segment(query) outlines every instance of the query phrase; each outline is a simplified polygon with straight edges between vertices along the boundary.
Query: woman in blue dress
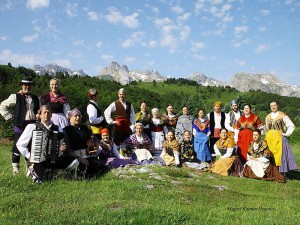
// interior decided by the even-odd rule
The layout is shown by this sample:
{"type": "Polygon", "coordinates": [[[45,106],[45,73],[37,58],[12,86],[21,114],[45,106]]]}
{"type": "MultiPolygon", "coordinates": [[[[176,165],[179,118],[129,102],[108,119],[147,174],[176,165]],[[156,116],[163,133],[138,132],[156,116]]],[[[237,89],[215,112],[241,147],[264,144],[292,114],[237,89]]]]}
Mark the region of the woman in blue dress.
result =
{"type": "Polygon", "coordinates": [[[205,113],[203,109],[200,109],[198,113],[199,117],[193,121],[192,128],[193,126],[194,144],[194,150],[196,153],[198,161],[199,160],[203,162],[208,162],[212,161],[212,159],[210,151],[209,152],[208,138],[210,134],[210,127],[208,119],[205,117],[205,113]]]}

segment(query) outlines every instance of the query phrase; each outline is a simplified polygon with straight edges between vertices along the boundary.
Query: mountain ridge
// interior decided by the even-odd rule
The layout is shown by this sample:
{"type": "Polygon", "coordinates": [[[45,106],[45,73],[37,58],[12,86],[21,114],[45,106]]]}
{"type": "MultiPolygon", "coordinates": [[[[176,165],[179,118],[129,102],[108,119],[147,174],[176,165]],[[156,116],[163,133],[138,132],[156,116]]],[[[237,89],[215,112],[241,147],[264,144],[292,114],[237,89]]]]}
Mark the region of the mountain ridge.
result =
{"type": "MultiPolygon", "coordinates": [[[[199,85],[206,86],[229,86],[234,88],[241,92],[247,92],[253,90],[260,90],[269,93],[279,94],[283,96],[300,97],[300,86],[293,85],[289,85],[280,80],[275,76],[270,73],[258,73],[254,74],[245,72],[239,72],[233,75],[229,82],[223,82],[207,76],[199,72],[194,72],[188,76],[182,78],[196,81],[199,85]]],[[[162,82],[168,78],[163,76],[156,70],[149,69],[144,71],[138,70],[129,70],[126,65],[121,65],[116,62],[111,62],[107,67],[103,67],[97,77],[101,79],[109,80],[118,82],[123,85],[129,84],[133,81],[151,82],[155,80],[157,82],[162,82]]],[[[67,68],[61,67],[56,64],[47,64],[44,68],[39,65],[35,65],[33,69],[37,74],[43,75],[46,73],[53,75],[57,72],[67,73],[72,76],[75,75],[83,76],[88,75],[81,70],[73,71],[67,68]]]]}

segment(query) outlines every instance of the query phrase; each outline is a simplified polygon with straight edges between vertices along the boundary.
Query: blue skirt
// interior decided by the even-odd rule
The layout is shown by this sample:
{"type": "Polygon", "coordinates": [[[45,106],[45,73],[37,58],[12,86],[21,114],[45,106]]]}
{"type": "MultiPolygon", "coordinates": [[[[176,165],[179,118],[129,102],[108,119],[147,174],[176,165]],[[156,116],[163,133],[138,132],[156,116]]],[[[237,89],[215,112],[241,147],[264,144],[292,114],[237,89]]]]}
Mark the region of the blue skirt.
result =
{"type": "Polygon", "coordinates": [[[198,160],[205,161],[211,161],[212,159],[210,151],[209,152],[208,138],[206,134],[207,133],[201,132],[197,132],[195,137],[194,140],[194,151],[196,152],[197,158],[198,160]]]}

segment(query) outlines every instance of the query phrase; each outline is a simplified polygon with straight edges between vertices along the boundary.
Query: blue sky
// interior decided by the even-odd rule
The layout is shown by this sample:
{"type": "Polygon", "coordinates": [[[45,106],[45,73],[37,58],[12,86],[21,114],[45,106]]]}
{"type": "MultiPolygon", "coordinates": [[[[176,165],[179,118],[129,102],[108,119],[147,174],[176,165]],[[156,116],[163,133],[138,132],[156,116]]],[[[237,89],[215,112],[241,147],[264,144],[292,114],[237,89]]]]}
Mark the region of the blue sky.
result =
{"type": "Polygon", "coordinates": [[[82,69],[89,75],[98,75],[100,70],[112,61],[127,65],[130,70],[140,70],[153,69],[159,71],[162,76],[185,77],[196,71],[224,82],[228,82],[233,75],[238,72],[261,73],[270,72],[286,83],[300,85],[300,0],[148,0],[75,0],[71,1],[59,0],[0,0],[0,64],[11,62],[13,66],[31,67],[35,64],[45,65],[51,63],[55,63],[73,70],[82,69]]]}

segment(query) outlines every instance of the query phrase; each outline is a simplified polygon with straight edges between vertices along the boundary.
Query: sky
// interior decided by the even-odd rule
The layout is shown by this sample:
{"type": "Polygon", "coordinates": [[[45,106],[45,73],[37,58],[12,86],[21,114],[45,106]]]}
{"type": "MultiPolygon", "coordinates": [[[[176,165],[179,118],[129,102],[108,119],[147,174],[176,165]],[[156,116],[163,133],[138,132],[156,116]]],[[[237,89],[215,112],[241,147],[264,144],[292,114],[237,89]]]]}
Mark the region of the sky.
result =
{"type": "Polygon", "coordinates": [[[23,66],[31,68],[36,64],[43,66],[50,63],[54,63],[72,70],[82,69],[86,73],[92,76],[99,75],[101,69],[114,61],[127,66],[129,70],[156,70],[164,77],[186,78],[193,73],[197,72],[223,82],[228,82],[237,72],[258,73],[271,73],[287,84],[300,85],[300,0],[118,0],[0,0],[0,64],[11,62],[12,66],[23,66]]]}

